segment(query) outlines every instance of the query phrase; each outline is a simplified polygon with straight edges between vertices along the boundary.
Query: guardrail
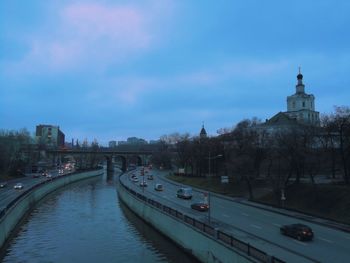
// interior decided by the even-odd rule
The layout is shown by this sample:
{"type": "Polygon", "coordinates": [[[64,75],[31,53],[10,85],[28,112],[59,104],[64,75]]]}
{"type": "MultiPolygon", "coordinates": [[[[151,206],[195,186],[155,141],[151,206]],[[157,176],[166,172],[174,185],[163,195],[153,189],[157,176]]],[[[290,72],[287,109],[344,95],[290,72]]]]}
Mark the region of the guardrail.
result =
{"type": "MultiPolygon", "coordinates": [[[[28,188],[24,191],[21,191],[21,194],[19,195],[15,198],[9,203],[8,203],[6,207],[2,209],[2,210],[0,213],[0,221],[2,218],[10,208],[16,204],[19,200],[33,190],[38,188],[45,184],[47,184],[51,182],[61,178],[70,176],[74,174],[83,172],[84,171],[79,171],[77,172],[76,172],[65,174],[60,175],[52,177],[36,184],[28,188]]],[[[90,171],[92,170],[87,170],[90,171]]]]}
{"type": "Polygon", "coordinates": [[[257,260],[262,262],[273,263],[286,263],[282,260],[273,256],[268,255],[267,253],[259,249],[252,246],[248,243],[241,241],[233,236],[222,231],[217,230],[213,227],[184,214],[177,210],[167,206],[159,202],[147,197],[140,193],[139,193],[125,185],[119,177],[120,185],[124,187],[127,191],[148,205],[150,205],[162,211],[167,214],[180,220],[186,224],[190,225],[196,229],[227,245],[240,251],[257,260]]]}

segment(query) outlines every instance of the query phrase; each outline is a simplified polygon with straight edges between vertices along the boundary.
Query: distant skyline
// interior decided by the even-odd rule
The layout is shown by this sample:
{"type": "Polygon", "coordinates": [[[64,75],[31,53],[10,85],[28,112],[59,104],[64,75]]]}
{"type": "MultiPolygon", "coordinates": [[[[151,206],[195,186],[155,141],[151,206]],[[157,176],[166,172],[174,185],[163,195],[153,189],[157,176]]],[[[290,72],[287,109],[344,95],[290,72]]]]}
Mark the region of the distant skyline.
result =
{"type": "Polygon", "coordinates": [[[242,119],[256,117],[265,120],[280,111],[286,111],[286,97],[294,93],[299,65],[304,76],[305,91],[315,95],[315,105],[320,114],[332,112],[335,105],[349,107],[350,91],[350,36],[348,32],[350,25],[350,2],[346,0],[294,1],[224,0],[215,2],[209,1],[184,1],[158,0],[142,1],[111,0],[93,1],[56,0],[40,1],[5,0],[0,2],[0,129],[16,130],[24,127],[34,133],[36,125],[45,124],[58,125],[65,134],[67,142],[75,139],[91,141],[97,139],[103,146],[112,140],[118,141],[133,137],[155,140],[163,135],[177,132],[198,135],[203,122],[209,135],[216,135],[218,129],[233,126],[242,119]]]}

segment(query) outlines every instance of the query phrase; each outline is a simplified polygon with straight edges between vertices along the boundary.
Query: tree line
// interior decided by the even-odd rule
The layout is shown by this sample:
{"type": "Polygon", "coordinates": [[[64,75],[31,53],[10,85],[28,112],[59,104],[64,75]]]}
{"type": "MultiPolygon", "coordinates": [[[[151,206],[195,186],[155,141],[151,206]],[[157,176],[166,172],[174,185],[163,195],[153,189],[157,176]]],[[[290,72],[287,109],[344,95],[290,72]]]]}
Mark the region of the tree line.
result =
{"type": "Polygon", "coordinates": [[[345,185],[350,185],[350,107],[341,107],[335,107],[334,112],[322,116],[320,126],[298,125],[291,126],[287,129],[268,129],[256,118],[242,120],[230,130],[224,129],[223,133],[215,137],[202,138],[198,136],[192,137],[187,134],[173,134],[161,137],[161,141],[166,145],[158,156],[157,163],[163,162],[169,165],[173,164],[178,168],[183,168],[187,176],[199,176],[203,177],[224,175],[229,176],[233,180],[238,180],[246,182],[251,198],[254,197],[253,185],[256,180],[262,179],[270,183],[276,197],[281,195],[281,190],[292,184],[299,184],[304,177],[314,184],[316,175],[321,175],[332,178],[340,177],[345,185]]]}

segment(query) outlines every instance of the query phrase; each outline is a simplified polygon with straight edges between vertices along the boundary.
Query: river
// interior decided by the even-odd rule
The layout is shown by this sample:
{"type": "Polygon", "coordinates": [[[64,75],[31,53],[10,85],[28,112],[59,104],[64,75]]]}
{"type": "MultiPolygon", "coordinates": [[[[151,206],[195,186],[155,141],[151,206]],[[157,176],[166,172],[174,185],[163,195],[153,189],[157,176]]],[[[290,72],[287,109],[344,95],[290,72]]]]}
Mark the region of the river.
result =
{"type": "Polygon", "coordinates": [[[128,263],[143,262],[195,262],[194,258],[185,253],[172,242],[144,222],[129,210],[118,198],[116,189],[117,175],[105,175],[102,177],[94,178],[72,184],[56,191],[45,198],[37,205],[18,228],[16,234],[7,247],[2,259],[3,262],[82,262],[86,263],[93,262],[124,262],[128,263]]]}

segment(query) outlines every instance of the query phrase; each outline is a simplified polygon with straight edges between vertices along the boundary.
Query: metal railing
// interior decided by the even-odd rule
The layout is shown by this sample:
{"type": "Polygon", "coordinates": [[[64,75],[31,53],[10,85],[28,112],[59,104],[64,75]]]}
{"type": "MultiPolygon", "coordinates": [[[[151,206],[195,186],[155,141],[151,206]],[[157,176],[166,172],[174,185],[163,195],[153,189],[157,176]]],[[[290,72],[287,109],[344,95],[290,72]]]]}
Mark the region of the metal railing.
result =
{"type": "Polygon", "coordinates": [[[285,263],[285,261],[269,255],[265,252],[249,244],[238,239],[233,236],[222,231],[217,230],[213,227],[184,214],[177,210],[162,204],[159,202],[147,197],[144,195],[135,191],[127,186],[122,182],[121,178],[119,178],[120,184],[126,190],[137,198],[144,202],[148,205],[150,205],[162,211],[170,216],[174,217],[202,232],[219,241],[229,246],[238,250],[255,259],[262,262],[275,263],[285,263]]]}

